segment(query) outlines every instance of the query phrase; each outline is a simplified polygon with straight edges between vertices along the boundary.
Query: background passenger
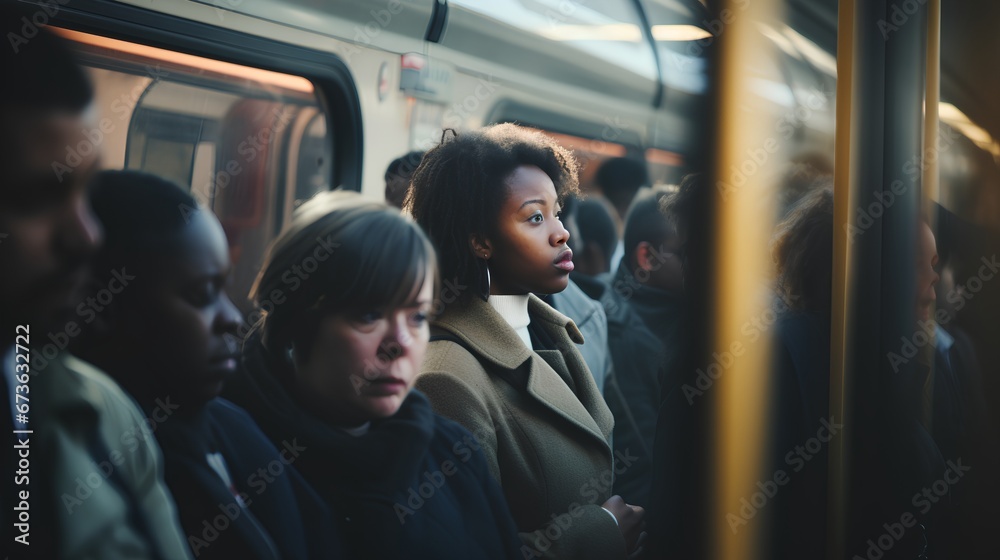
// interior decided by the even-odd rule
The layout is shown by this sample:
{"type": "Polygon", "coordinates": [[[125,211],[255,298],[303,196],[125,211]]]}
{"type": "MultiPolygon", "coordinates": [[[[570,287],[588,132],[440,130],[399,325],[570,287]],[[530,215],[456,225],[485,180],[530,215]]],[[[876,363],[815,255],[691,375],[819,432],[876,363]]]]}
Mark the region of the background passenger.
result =
{"type": "Polygon", "coordinates": [[[608,343],[612,354],[618,393],[607,395],[608,404],[615,416],[615,445],[636,457],[633,464],[616,478],[615,490],[631,502],[646,506],[650,505],[652,489],[652,451],[661,393],[660,376],[667,354],[676,353],[676,331],[682,319],[681,298],[683,283],[682,257],[678,254],[680,245],[676,231],[659,209],[662,192],[640,194],[630,209],[625,228],[625,256],[614,276],[595,288],[594,292],[607,313],[609,329],[608,343]]]}
{"type": "Polygon", "coordinates": [[[577,164],[569,153],[543,134],[508,123],[453,137],[429,151],[414,176],[406,206],[440,250],[442,276],[454,285],[466,287],[442,299],[448,305],[433,327],[440,341],[428,350],[417,386],[428,394],[435,409],[467,426],[482,443],[492,472],[505,491],[527,552],[547,558],[610,560],[623,557],[641,548],[642,508],[627,505],[619,496],[611,496],[613,461],[609,440],[614,421],[575,344],[584,342],[575,325],[531,293],[556,293],[566,288],[572,255],[566,246],[568,234],[559,219],[560,198],[577,190],[577,164]]]}
{"type": "Polygon", "coordinates": [[[789,473],[789,482],[774,499],[770,514],[774,516],[773,554],[775,558],[821,557],[826,549],[826,485],[829,444],[824,445],[807,463],[800,455],[788,462],[786,455],[818,433],[829,420],[831,285],[833,274],[833,193],[827,182],[821,182],[797,201],[777,228],[772,245],[772,253],[776,264],[777,318],[774,327],[774,343],[775,385],[769,461],[764,473],[782,469],[789,473]]]}
{"type": "Polygon", "coordinates": [[[243,410],[218,396],[225,381],[236,371],[239,346],[234,335],[243,318],[224,291],[231,269],[226,238],[217,218],[180,187],[152,175],[131,171],[105,171],[96,176],[91,197],[95,213],[105,228],[106,242],[94,261],[94,285],[111,286],[115,278],[123,279],[124,286],[80,340],[80,353],[107,371],[136,399],[152,421],[165,458],[165,479],[176,502],[189,547],[197,558],[221,559],[340,558],[330,530],[309,530],[330,522],[322,502],[293,469],[288,467],[287,448],[278,451],[243,410]],[[215,521],[220,514],[228,518],[225,524],[215,521]],[[276,475],[273,465],[282,465],[276,475]]]}
{"type": "MultiPolygon", "coordinates": [[[[709,354],[701,344],[711,310],[686,306],[681,321],[686,328],[676,330],[676,339],[670,346],[681,350],[668,357],[660,376],[662,386],[653,449],[653,496],[650,508],[651,558],[703,558],[712,554],[707,548],[712,528],[698,521],[709,518],[713,458],[711,421],[715,413],[709,401],[687,392],[685,387],[696,387],[698,369],[706,367],[702,357],[709,354]]],[[[683,178],[676,192],[661,199],[660,209],[676,232],[683,273],[685,298],[689,302],[709,302],[712,230],[710,218],[714,188],[701,173],[691,173],[683,178]]]]}
{"type": "Polygon", "coordinates": [[[648,329],[654,333],[668,349],[674,343],[676,331],[680,327],[684,285],[684,264],[685,254],[675,225],[669,222],[659,208],[661,202],[668,194],[662,191],[652,191],[637,198],[628,214],[623,237],[624,257],[610,282],[614,293],[622,297],[643,319],[648,329]]]}
{"type": "MultiPolygon", "coordinates": [[[[938,223],[937,252],[941,258],[930,272],[939,271],[939,281],[936,286],[936,308],[933,313],[935,334],[933,365],[929,372],[933,377],[934,396],[929,416],[931,431],[945,459],[961,458],[963,463],[974,467],[962,477],[962,483],[951,488],[948,515],[942,520],[947,542],[945,547],[935,547],[943,556],[971,558],[988,554],[978,547],[983,546],[979,537],[995,524],[998,514],[990,496],[996,496],[999,482],[995,475],[998,463],[995,446],[998,439],[995,435],[983,377],[983,369],[969,333],[962,327],[966,299],[974,295],[965,287],[970,278],[976,278],[984,263],[981,259],[968,268],[963,267],[960,251],[975,254],[966,247],[960,248],[948,234],[947,222],[941,219],[938,223]]],[[[917,269],[923,268],[926,272],[917,276],[927,278],[928,256],[934,240],[933,233],[927,225],[921,224],[922,234],[919,238],[917,269]]],[[[926,333],[927,329],[916,327],[926,333]]]]}
{"type": "Polygon", "coordinates": [[[385,202],[397,208],[401,208],[407,192],[412,174],[419,165],[424,153],[423,151],[412,151],[393,160],[386,169],[385,176],[385,202]]]}
{"type": "Polygon", "coordinates": [[[330,192],[319,195],[298,208],[289,227],[273,242],[251,295],[266,314],[244,342],[244,363],[248,373],[232,385],[232,399],[246,407],[277,446],[296,441],[301,451],[295,465],[339,515],[338,526],[343,530],[352,558],[441,560],[506,559],[518,557],[516,532],[508,509],[474,437],[461,426],[434,413],[426,398],[412,388],[429,339],[428,319],[434,311],[437,281],[435,251],[417,226],[383,203],[366,202],[356,193],[330,192]]]}
{"type": "MultiPolygon", "coordinates": [[[[615,211],[615,219],[619,236],[623,234],[624,225],[628,210],[640,188],[649,185],[649,177],[645,162],[621,157],[606,160],[597,171],[594,180],[601,189],[603,196],[608,200],[615,211]]],[[[610,255],[610,268],[613,270],[617,268],[624,254],[624,247],[620,241],[614,253],[610,255]]]]}
{"type": "Polygon", "coordinates": [[[578,275],[596,276],[605,274],[611,271],[611,258],[617,248],[619,241],[617,227],[606,202],[598,198],[590,198],[579,201],[576,216],[580,237],[573,243],[580,249],[574,252],[574,263],[576,267],[572,276],[575,282],[578,275]]]}
{"type": "MultiPolygon", "coordinates": [[[[90,107],[93,96],[90,83],[62,41],[42,27],[26,42],[7,41],[0,50],[4,86],[0,90],[0,168],[5,176],[0,183],[0,243],[0,371],[0,425],[3,429],[0,534],[10,557],[132,559],[189,557],[171,500],[163,484],[159,452],[143,422],[143,416],[124,392],[108,376],[61,350],[78,331],[80,317],[72,313],[85,277],[87,260],[100,243],[101,233],[87,200],[86,183],[98,163],[98,151],[85,134],[98,126],[90,107]],[[98,486],[79,489],[80,481],[95,473],[95,466],[107,464],[121,437],[128,429],[139,434],[133,446],[120,452],[121,461],[98,486]],[[16,483],[17,448],[22,437],[30,441],[30,483],[16,483]],[[91,151],[72,168],[53,166],[66,162],[67,146],[81,146],[91,151]],[[30,524],[17,528],[14,508],[19,502],[27,491],[30,524]],[[30,410],[24,423],[16,418],[15,394],[30,395],[30,410]],[[17,342],[32,348],[30,363],[24,350],[15,350],[15,334],[26,335],[17,342]],[[17,436],[12,431],[28,429],[34,434],[17,436]]],[[[0,8],[0,31],[5,39],[18,38],[32,15],[4,3],[0,8]]]]}

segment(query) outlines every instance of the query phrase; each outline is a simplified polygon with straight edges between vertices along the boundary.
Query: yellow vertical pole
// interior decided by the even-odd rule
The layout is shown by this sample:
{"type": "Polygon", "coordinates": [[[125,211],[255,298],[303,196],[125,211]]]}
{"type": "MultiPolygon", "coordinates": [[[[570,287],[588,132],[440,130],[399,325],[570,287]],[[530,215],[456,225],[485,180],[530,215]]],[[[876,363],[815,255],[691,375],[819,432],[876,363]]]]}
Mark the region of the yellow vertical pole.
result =
{"type": "Polygon", "coordinates": [[[761,214],[762,200],[770,200],[776,185],[766,179],[780,168],[779,155],[772,150],[778,139],[767,136],[775,130],[766,101],[755,93],[753,69],[761,67],[760,58],[776,56],[760,32],[757,23],[781,21],[778,0],[724,0],[719,16],[725,26],[719,36],[718,111],[716,178],[718,187],[716,200],[717,250],[715,315],[713,349],[719,354],[733,357],[717,379],[715,484],[711,557],[729,560],[750,560],[760,557],[761,535],[766,525],[760,519],[739,523],[741,498],[750,499],[765,475],[762,471],[769,405],[770,367],[768,336],[750,345],[741,334],[741,325],[768,312],[770,302],[761,289],[762,282],[771,278],[771,260],[768,248],[773,226],[773,215],[761,214]],[[723,185],[737,169],[747,178],[738,188],[723,185]],[[760,162],[765,152],[771,161],[760,162]]]}

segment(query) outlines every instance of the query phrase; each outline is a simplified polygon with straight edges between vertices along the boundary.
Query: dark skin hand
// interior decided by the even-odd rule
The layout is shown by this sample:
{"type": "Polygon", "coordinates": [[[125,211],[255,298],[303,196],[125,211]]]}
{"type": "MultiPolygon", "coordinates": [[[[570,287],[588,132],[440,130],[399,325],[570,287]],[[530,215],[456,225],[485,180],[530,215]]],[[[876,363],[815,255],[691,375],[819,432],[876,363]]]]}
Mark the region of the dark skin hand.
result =
{"type": "Polygon", "coordinates": [[[614,495],[601,506],[613,514],[617,520],[625,541],[630,558],[638,558],[643,550],[642,546],[647,538],[647,534],[644,530],[645,526],[644,518],[645,512],[643,507],[626,504],[620,495],[614,495]]]}

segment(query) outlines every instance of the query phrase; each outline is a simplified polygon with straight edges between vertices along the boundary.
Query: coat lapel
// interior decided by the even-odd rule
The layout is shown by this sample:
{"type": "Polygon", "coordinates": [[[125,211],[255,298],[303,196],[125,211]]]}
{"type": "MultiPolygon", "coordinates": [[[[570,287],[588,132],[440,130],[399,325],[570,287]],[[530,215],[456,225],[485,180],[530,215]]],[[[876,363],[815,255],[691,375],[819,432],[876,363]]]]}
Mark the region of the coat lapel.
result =
{"type": "Polygon", "coordinates": [[[583,342],[583,337],[571,320],[532,295],[528,305],[533,321],[537,321],[556,340],[559,350],[534,352],[527,348],[506,321],[486,302],[474,298],[464,307],[448,310],[435,323],[435,327],[449,332],[481,358],[490,363],[491,368],[501,368],[510,372],[527,371],[526,392],[532,399],[598,440],[607,447],[613,424],[613,419],[575,345],[583,342]]]}
{"type": "MultiPolygon", "coordinates": [[[[572,392],[563,377],[569,378],[569,371],[558,372],[545,360],[538,357],[531,357],[529,374],[527,382],[527,391],[529,395],[543,405],[579,428],[587,432],[598,439],[606,445],[608,440],[602,435],[601,430],[591,415],[581,402],[577,395],[572,392]]],[[[542,351],[542,352],[558,354],[558,351],[542,351]]],[[[559,361],[565,366],[565,362],[560,357],[559,361]]]]}

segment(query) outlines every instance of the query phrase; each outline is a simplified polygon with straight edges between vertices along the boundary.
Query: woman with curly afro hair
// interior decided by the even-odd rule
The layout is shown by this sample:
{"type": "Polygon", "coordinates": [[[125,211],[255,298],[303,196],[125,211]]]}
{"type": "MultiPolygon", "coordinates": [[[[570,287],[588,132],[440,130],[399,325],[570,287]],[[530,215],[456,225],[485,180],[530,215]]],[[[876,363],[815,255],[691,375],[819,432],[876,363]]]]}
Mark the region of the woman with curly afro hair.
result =
{"type": "Polygon", "coordinates": [[[614,421],[576,345],[585,343],[575,324],[533,294],[553,294],[566,288],[573,266],[567,231],[560,220],[560,204],[566,195],[578,193],[577,164],[571,153],[540,132],[511,124],[497,124],[469,133],[446,135],[441,144],[428,152],[414,174],[405,207],[428,234],[439,252],[443,285],[439,316],[432,324],[432,338],[416,386],[429,397],[436,411],[461,423],[473,433],[507,499],[523,543],[523,557],[610,560],[641,552],[643,510],[610,493],[615,470],[609,441],[614,421]]]}

